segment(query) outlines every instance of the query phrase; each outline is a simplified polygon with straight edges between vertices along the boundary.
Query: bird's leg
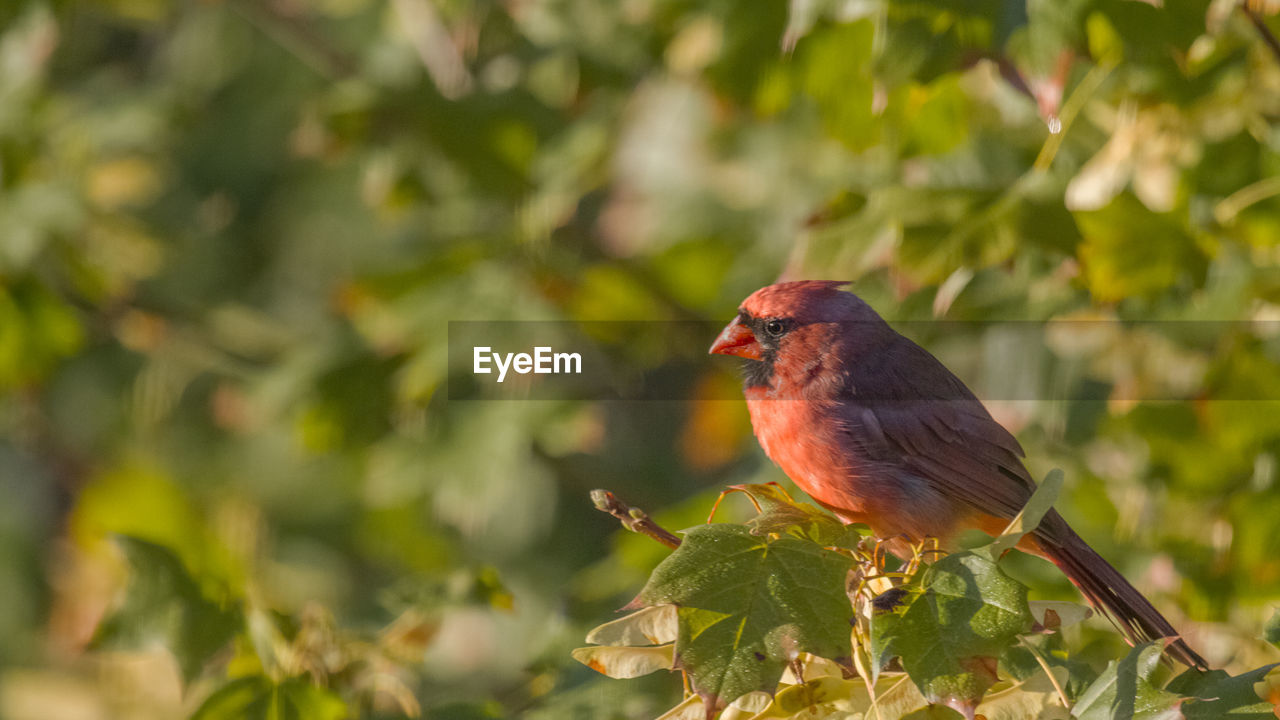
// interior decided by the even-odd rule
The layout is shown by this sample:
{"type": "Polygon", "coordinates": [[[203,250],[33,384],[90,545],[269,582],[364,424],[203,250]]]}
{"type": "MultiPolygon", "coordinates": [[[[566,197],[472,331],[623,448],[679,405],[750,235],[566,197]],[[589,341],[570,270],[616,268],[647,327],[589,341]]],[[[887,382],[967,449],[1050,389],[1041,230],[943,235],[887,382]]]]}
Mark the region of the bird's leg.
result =
{"type": "Polygon", "coordinates": [[[909,574],[908,570],[910,562],[919,553],[913,539],[903,533],[878,539],[876,544],[877,560],[876,565],[879,570],[884,571],[885,555],[881,551],[882,549],[886,551],[907,564],[898,570],[898,574],[909,574]]]}
{"type": "MultiPolygon", "coordinates": [[[[733,485],[722,491],[713,505],[707,521],[708,523],[712,522],[720,504],[727,495],[736,492],[742,492],[747,496],[758,514],[763,513],[763,507],[751,488],[762,486],[742,485],[733,485]]],[[[776,482],[771,481],[762,485],[777,491],[786,502],[795,504],[789,493],[776,482]]]]}
{"type": "Polygon", "coordinates": [[[902,571],[905,575],[910,576],[919,570],[921,564],[929,562],[936,556],[943,556],[947,553],[941,549],[938,538],[931,536],[927,536],[919,542],[910,544],[911,556],[906,565],[902,571]]]}
{"type": "Polygon", "coordinates": [[[905,536],[893,536],[885,538],[877,538],[875,544],[873,554],[873,566],[882,574],[888,574],[885,565],[888,555],[892,554],[897,557],[900,557],[891,545],[897,546],[899,542],[906,539],[905,536]]]}
{"type": "Polygon", "coordinates": [[[913,561],[914,564],[911,572],[915,571],[921,563],[931,562],[939,556],[945,556],[946,552],[941,548],[939,539],[932,536],[927,536],[916,546],[913,561]]]}
{"type": "Polygon", "coordinates": [[[901,543],[906,538],[898,537],[890,538],[875,538],[872,546],[870,559],[871,571],[864,576],[864,584],[871,589],[870,598],[888,591],[907,578],[908,574],[901,571],[888,571],[885,566],[887,559],[886,550],[897,557],[901,557],[898,552],[886,547],[888,543],[901,543]]]}
{"type": "MultiPolygon", "coordinates": [[[[714,503],[709,514],[707,522],[711,523],[721,503],[725,498],[725,497],[733,491],[732,489],[726,489],[721,492],[714,503]]],[[[756,510],[759,510],[758,506],[756,510]]]]}
{"type": "Polygon", "coordinates": [[[944,556],[948,553],[941,548],[941,544],[939,538],[932,536],[926,537],[926,542],[932,546],[924,551],[923,555],[931,555],[944,556]]]}
{"type": "Polygon", "coordinates": [[[919,566],[923,548],[921,543],[912,543],[911,548],[912,552],[911,557],[902,571],[909,576],[915,573],[919,566]]]}

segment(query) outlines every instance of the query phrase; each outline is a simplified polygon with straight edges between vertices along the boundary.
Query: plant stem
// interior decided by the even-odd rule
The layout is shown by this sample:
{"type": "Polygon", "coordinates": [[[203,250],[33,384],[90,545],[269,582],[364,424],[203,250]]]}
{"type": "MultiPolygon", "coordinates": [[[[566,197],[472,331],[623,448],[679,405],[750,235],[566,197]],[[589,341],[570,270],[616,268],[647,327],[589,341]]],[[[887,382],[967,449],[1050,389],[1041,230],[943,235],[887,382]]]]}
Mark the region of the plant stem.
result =
{"type": "Polygon", "coordinates": [[[642,510],[629,505],[609,491],[598,489],[589,493],[597,509],[610,514],[620,520],[624,527],[630,530],[647,536],[673,549],[678,548],[682,540],[657,524],[642,510]]]}
{"type": "Polygon", "coordinates": [[[1241,2],[1241,10],[1252,23],[1279,63],[1280,61],[1280,42],[1270,30],[1261,14],[1251,7],[1249,2],[1241,2]]]}
{"type": "Polygon", "coordinates": [[[1033,656],[1040,665],[1048,677],[1050,682],[1059,696],[1064,706],[1067,710],[1071,709],[1072,705],[1064,689],[1052,672],[1050,667],[1040,653],[1022,638],[1019,638],[1019,643],[1023,645],[1033,656]]]}

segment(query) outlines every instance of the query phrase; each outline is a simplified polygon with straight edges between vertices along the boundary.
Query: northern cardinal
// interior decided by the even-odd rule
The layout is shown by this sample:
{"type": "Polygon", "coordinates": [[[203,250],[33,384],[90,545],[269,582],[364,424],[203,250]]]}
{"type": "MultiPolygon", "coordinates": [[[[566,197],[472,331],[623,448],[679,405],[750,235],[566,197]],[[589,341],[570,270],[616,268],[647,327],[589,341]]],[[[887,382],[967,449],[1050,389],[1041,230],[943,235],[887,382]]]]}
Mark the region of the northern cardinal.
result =
{"type": "MultiPolygon", "coordinates": [[[[840,289],[844,282],[808,281],[773,284],[750,295],[709,351],[746,359],[744,390],[755,435],[768,456],[804,491],[847,522],[867,523],[879,538],[940,539],[944,544],[960,530],[976,527],[996,536],[1023,507],[1037,487],[1020,459],[1025,453],[1015,438],[994,420],[974,394],[933,355],[894,330],[862,299],[840,289]]],[[[1108,615],[1131,643],[1174,637],[1166,652],[1189,666],[1207,670],[1207,663],[1181,639],[1167,620],[1114,568],[1079,537],[1053,509],[1019,546],[1048,559],[1064,572],[1095,608],[1108,615]]]]}

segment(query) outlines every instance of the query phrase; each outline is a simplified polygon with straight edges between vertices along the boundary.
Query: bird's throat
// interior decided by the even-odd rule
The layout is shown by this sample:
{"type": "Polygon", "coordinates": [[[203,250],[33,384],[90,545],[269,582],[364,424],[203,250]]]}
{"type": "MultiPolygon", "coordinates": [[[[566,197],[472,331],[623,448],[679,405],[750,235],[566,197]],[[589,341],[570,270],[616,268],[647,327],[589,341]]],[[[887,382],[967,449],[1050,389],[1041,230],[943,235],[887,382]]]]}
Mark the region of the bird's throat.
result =
{"type": "Polygon", "coordinates": [[[767,388],[772,387],[775,371],[773,353],[768,353],[760,360],[744,359],[742,369],[744,390],[755,388],[767,388]]]}

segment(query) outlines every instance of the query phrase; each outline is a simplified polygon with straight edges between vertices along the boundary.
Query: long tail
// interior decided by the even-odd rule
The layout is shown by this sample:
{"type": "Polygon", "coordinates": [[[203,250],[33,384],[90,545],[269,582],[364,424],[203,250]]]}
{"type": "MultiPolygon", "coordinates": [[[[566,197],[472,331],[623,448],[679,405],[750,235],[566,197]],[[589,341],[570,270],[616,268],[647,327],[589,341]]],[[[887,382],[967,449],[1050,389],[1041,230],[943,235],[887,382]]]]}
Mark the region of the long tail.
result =
{"type": "Polygon", "coordinates": [[[1172,626],[1125,577],[1090,547],[1063,522],[1054,529],[1052,540],[1037,533],[1036,539],[1042,553],[1066,574],[1092,605],[1110,619],[1132,644],[1165,638],[1177,638],[1165,649],[1168,655],[1189,666],[1202,670],[1209,669],[1207,662],[1189,646],[1172,626]]]}

